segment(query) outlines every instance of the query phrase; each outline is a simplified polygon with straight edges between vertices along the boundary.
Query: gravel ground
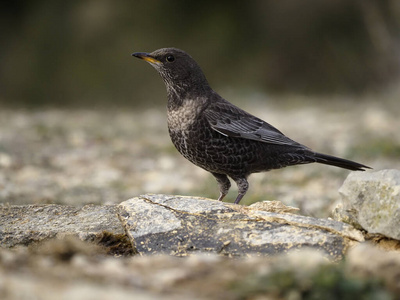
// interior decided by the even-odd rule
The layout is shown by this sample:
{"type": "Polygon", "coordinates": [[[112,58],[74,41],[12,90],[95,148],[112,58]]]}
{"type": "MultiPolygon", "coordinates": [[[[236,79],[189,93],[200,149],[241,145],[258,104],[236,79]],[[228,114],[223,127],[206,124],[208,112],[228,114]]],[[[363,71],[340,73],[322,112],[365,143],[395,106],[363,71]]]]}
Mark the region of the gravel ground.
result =
{"type": "MultiPolygon", "coordinates": [[[[215,198],[219,195],[213,176],[194,166],[178,154],[169,139],[166,127],[166,114],[164,108],[143,109],[99,110],[76,109],[72,110],[51,109],[41,110],[4,109],[0,110],[0,203],[18,204],[41,203],[53,203],[74,205],[119,203],[129,198],[145,193],[157,193],[191,195],[215,198]]],[[[389,168],[400,169],[400,105],[399,92],[384,96],[366,97],[362,99],[345,98],[315,99],[296,97],[283,97],[271,100],[264,96],[256,95],[248,97],[248,101],[240,106],[273,124],[290,137],[318,151],[355,160],[368,165],[377,170],[389,168]]],[[[247,204],[261,200],[281,200],[287,205],[300,207],[302,214],[326,217],[340,197],[337,191],[349,172],[333,167],[314,164],[303,166],[297,166],[250,176],[250,189],[243,202],[247,204]]],[[[233,201],[238,190],[234,184],[226,200],[233,201]]],[[[239,103],[228,91],[226,97],[235,103],[239,103]]]]}

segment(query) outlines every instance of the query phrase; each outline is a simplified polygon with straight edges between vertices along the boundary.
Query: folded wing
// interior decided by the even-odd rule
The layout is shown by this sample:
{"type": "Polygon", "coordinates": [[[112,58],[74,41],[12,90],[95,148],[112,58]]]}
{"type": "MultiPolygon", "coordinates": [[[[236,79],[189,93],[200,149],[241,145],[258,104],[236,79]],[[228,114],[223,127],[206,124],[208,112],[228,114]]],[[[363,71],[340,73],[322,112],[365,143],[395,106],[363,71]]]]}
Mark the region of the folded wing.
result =
{"type": "Polygon", "coordinates": [[[218,132],[226,136],[248,139],[268,143],[280,145],[300,146],[306,149],[306,147],[294,141],[287,137],[275,127],[229,103],[225,104],[224,102],[218,102],[209,105],[204,112],[204,115],[213,129],[218,132]]]}

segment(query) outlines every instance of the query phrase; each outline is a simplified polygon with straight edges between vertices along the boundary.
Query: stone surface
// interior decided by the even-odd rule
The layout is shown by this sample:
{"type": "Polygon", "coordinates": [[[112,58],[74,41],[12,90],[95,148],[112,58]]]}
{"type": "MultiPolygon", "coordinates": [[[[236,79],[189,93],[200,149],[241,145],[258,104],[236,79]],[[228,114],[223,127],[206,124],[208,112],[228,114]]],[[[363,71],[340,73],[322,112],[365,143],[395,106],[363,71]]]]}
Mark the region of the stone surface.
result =
{"type": "Polygon", "coordinates": [[[313,248],[335,259],[341,257],[348,247],[355,243],[364,240],[362,234],[347,224],[327,219],[319,219],[291,214],[278,213],[261,210],[259,205],[254,208],[231,204],[203,198],[177,196],[155,195],[148,194],[128,200],[120,204],[120,218],[137,252],[141,254],[166,254],[182,256],[198,252],[215,253],[232,256],[249,255],[267,255],[305,248],[313,248]]]}
{"type": "Polygon", "coordinates": [[[102,206],[92,205],[88,205],[81,207],[77,207],[62,205],[40,205],[10,206],[4,205],[0,207],[0,247],[5,247],[10,248],[18,245],[22,245],[26,246],[33,243],[52,238],[61,238],[65,236],[74,235],[85,241],[91,241],[102,244],[115,254],[122,254],[131,252],[132,248],[130,243],[127,239],[123,228],[117,216],[117,209],[115,205],[108,205],[102,206]]]}
{"type": "Polygon", "coordinates": [[[345,224],[330,220],[305,217],[288,213],[296,210],[277,202],[264,202],[249,206],[235,205],[202,198],[159,195],[145,195],[124,202],[120,205],[75,207],[56,205],[0,206],[0,299],[111,299],[128,298],[134,295],[135,299],[300,299],[305,294],[318,300],[322,290],[324,296],[349,295],[353,298],[392,299],[400,292],[398,283],[400,256],[396,251],[384,251],[370,244],[359,243],[363,238],[360,232],[345,224]],[[125,234],[125,230],[141,254],[158,254],[154,255],[117,256],[104,254],[122,254],[114,249],[129,248],[130,254],[135,252],[125,234]],[[346,259],[337,264],[328,259],[341,257],[345,251],[346,259]],[[225,256],[236,256],[232,260],[225,256]],[[125,244],[120,242],[125,236],[125,244]]]}
{"type": "Polygon", "coordinates": [[[314,249],[301,250],[269,257],[261,256],[230,259],[216,254],[196,254],[181,258],[165,255],[123,257],[117,258],[98,254],[89,243],[83,242],[75,238],[77,241],[61,239],[41,242],[33,252],[30,247],[18,247],[10,249],[0,248],[0,300],[29,299],[137,299],[141,300],[156,299],[302,299],[323,299],[395,299],[400,292],[398,277],[400,268],[400,255],[395,252],[388,252],[377,249],[372,245],[362,244],[351,249],[346,259],[339,263],[331,263],[321,252],[314,249]],[[60,256],[59,252],[69,252],[70,256],[60,256]]]}
{"type": "Polygon", "coordinates": [[[336,208],[334,212],[334,217],[336,220],[346,222],[358,228],[362,228],[369,233],[374,233],[381,234],[387,237],[400,240],[400,170],[384,170],[375,172],[351,172],[338,192],[341,194],[343,203],[336,208]]]}

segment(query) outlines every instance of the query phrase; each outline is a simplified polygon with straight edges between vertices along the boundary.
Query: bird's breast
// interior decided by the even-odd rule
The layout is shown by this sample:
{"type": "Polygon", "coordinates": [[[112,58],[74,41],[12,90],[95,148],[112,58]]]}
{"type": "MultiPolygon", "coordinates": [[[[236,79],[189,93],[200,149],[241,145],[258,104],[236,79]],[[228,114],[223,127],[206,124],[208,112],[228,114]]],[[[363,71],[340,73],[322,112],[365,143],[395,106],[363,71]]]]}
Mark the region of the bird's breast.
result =
{"type": "Polygon", "coordinates": [[[204,107],[202,99],[189,100],[187,98],[179,107],[169,107],[167,118],[169,133],[172,141],[175,146],[182,155],[194,163],[198,155],[199,150],[198,148],[202,146],[204,137],[203,138],[204,127],[201,116],[204,107]]]}
{"type": "Polygon", "coordinates": [[[180,106],[176,107],[168,108],[168,113],[167,118],[168,126],[169,130],[183,132],[187,131],[196,121],[199,115],[202,110],[202,104],[198,98],[194,100],[185,100],[180,106]]]}

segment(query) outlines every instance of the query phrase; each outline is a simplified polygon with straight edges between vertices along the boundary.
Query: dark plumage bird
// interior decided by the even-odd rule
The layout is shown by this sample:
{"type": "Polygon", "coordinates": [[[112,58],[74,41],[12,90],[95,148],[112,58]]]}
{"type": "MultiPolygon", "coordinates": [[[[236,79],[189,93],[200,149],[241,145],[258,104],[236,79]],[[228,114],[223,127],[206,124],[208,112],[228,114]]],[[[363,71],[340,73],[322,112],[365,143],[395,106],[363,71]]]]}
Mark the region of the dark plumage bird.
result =
{"type": "Polygon", "coordinates": [[[183,51],[175,48],[163,48],[150,53],[133,53],[132,55],[148,62],[157,70],[165,83],[168,97],[167,112],[168,127],[171,140],[180,153],[191,162],[211,173],[217,180],[220,191],[219,201],[223,199],[231,186],[228,176],[234,180],[238,187],[238,195],[234,203],[238,204],[248,190],[249,185],[247,179],[250,174],[300,164],[306,164],[315,162],[356,171],[364,171],[367,166],[348,160],[315,152],[305,146],[290,139],[273,126],[237,107],[229,102],[213,91],[199,66],[192,57],[183,51]]]}

